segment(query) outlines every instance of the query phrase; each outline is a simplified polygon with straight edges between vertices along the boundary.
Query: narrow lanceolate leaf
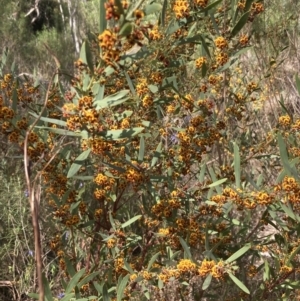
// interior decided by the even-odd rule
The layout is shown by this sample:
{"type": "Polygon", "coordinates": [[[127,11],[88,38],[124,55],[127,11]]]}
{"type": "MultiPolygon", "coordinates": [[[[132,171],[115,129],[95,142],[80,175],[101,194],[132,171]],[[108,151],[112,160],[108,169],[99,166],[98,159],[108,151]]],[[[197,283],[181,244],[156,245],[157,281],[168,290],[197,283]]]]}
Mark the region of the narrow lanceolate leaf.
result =
{"type": "Polygon", "coordinates": [[[128,282],[128,280],[130,276],[131,275],[126,275],[120,282],[119,286],[118,284],[117,293],[117,301],[121,301],[123,297],[124,293],[124,291],[128,282]]]}
{"type": "Polygon", "coordinates": [[[207,55],[211,58],[210,54],[209,49],[203,36],[201,34],[200,36],[201,44],[207,55]]]}
{"type": "Polygon", "coordinates": [[[154,263],[160,254],[160,252],[159,252],[155,254],[154,254],[150,260],[147,267],[147,271],[150,271],[151,268],[154,263]]]}
{"type": "MultiPolygon", "coordinates": [[[[58,119],[44,117],[40,117],[40,120],[41,120],[48,123],[55,124],[61,126],[66,126],[66,122],[58,119]]],[[[39,118],[39,115],[36,114],[32,112],[29,112],[29,114],[36,118],[39,118]]]]}
{"type": "Polygon", "coordinates": [[[130,77],[126,71],[124,71],[125,76],[129,87],[132,94],[133,95],[134,95],[135,97],[136,93],[134,86],[130,77]]]}
{"type": "Polygon", "coordinates": [[[138,161],[141,162],[142,162],[144,158],[145,148],[145,140],[143,136],[141,136],[140,139],[139,153],[138,157],[138,161]]]}
{"type": "Polygon", "coordinates": [[[136,221],[142,217],[142,215],[138,215],[134,217],[129,220],[121,225],[122,228],[124,228],[128,226],[136,221]]]}
{"type": "Polygon", "coordinates": [[[137,135],[137,134],[141,133],[144,129],[143,127],[138,127],[134,128],[117,130],[112,130],[106,131],[99,135],[101,136],[107,140],[117,140],[126,138],[130,138],[137,135]]]}
{"type": "Polygon", "coordinates": [[[82,133],[80,132],[74,132],[63,129],[49,127],[39,126],[35,126],[35,128],[37,128],[47,130],[51,132],[55,133],[59,135],[67,136],[80,137],[82,136],[82,133]]]}
{"type": "Polygon", "coordinates": [[[104,30],[105,30],[107,26],[106,15],[106,11],[105,6],[106,0],[100,0],[100,4],[98,5],[100,5],[99,18],[99,34],[102,34],[104,30]]]}
{"type": "Polygon", "coordinates": [[[82,153],[76,158],[74,163],[71,166],[68,172],[67,177],[67,178],[71,178],[72,177],[77,173],[82,166],[84,162],[88,157],[91,151],[91,149],[88,149],[82,153]]]}
{"type": "Polygon", "coordinates": [[[214,2],[204,8],[203,11],[207,12],[214,8],[216,6],[222,1],[224,0],[218,0],[214,2]]]}
{"type": "Polygon", "coordinates": [[[16,88],[13,89],[12,98],[12,108],[16,114],[17,110],[18,97],[16,88]]]}
{"type": "Polygon", "coordinates": [[[168,0],[164,0],[162,8],[162,13],[161,11],[160,19],[162,27],[166,26],[165,25],[166,9],[167,11],[168,0]]]}
{"type": "Polygon", "coordinates": [[[162,149],[162,143],[160,142],[157,147],[154,154],[153,159],[152,157],[151,167],[155,166],[155,164],[156,164],[158,160],[161,155],[162,149]]]}
{"type": "Polygon", "coordinates": [[[224,179],[221,179],[207,186],[208,187],[210,188],[218,186],[222,184],[227,181],[227,178],[222,178],[224,179]]]}
{"type": "Polygon", "coordinates": [[[238,145],[234,142],[234,171],[236,186],[237,189],[240,189],[241,187],[241,178],[240,159],[239,149],[238,145]]]}
{"type": "Polygon", "coordinates": [[[63,298],[59,300],[62,301],[69,301],[76,296],[75,295],[74,293],[69,293],[71,294],[65,294],[63,298]]]}
{"type": "Polygon", "coordinates": [[[296,74],[296,85],[298,93],[299,97],[300,95],[300,80],[298,76],[298,74],[296,74]]]}
{"type": "Polygon", "coordinates": [[[243,14],[232,30],[231,35],[233,37],[238,34],[243,27],[244,27],[248,20],[248,18],[250,14],[250,12],[247,12],[243,14]]]}
{"type": "Polygon", "coordinates": [[[250,294],[250,292],[248,288],[237,278],[231,273],[228,273],[228,274],[231,279],[239,288],[245,292],[245,293],[250,294]]]}
{"type": "Polygon", "coordinates": [[[187,258],[188,259],[192,259],[192,258],[189,246],[187,244],[184,239],[183,240],[180,236],[179,238],[180,242],[185,252],[185,254],[187,258]]]}
{"type": "Polygon", "coordinates": [[[125,37],[129,36],[132,32],[134,27],[132,23],[130,22],[126,22],[122,27],[120,30],[119,35],[123,37],[125,37]]]}
{"type": "Polygon", "coordinates": [[[251,248],[251,244],[249,244],[251,243],[247,244],[232,255],[225,261],[228,263],[229,263],[234,261],[240,257],[244,254],[251,248]]]}
{"type": "Polygon", "coordinates": [[[43,273],[43,277],[42,275],[43,279],[44,288],[45,296],[47,301],[53,301],[53,299],[50,286],[49,283],[44,274],[43,273]]]}
{"type": "Polygon", "coordinates": [[[94,71],[93,64],[93,60],[91,51],[89,45],[87,41],[85,41],[82,45],[80,53],[80,58],[83,63],[87,65],[92,73],[92,75],[94,71]]]}
{"type": "Polygon", "coordinates": [[[124,97],[129,93],[129,90],[123,90],[119,92],[109,96],[102,99],[97,99],[94,101],[94,105],[95,105],[97,110],[103,109],[108,107],[112,107],[121,104],[127,100],[128,100],[128,97],[124,97]]]}
{"type": "Polygon", "coordinates": [[[212,280],[212,276],[210,273],[206,278],[204,282],[203,281],[202,290],[206,290],[210,285],[212,280]]]}
{"type": "MultiPolygon", "coordinates": [[[[28,293],[28,295],[27,293],[28,297],[38,300],[39,298],[39,294],[35,293],[28,293]]],[[[0,75],[2,75],[1,72],[0,75]]],[[[1,67],[0,69],[1,71],[1,67]]]]}
{"type": "MultiPolygon", "coordinates": [[[[208,170],[210,175],[213,182],[214,183],[218,182],[216,175],[212,167],[208,167],[208,170]]],[[[217,188],[216,189],[219,195],[220,194],[222,193],[222,189],[219,186],[219,185],[213,187],[217,188]]]]}
{"type": "Polygon", "coordinates": [[[101,272],[99,271],[95,272],[94,272],[90,274],[84,278],[78,283],[78,287],[80,288],[87,283],[94,279],[95,277],[96,276],[101,272]]]}
{"type": "Polygon", "coordinates": [[[153,4],[149,4],[145,6],[145,14],[148,15],[154,13],[163,11],[162,10],[162,5],[158,3],[151,3],[153,4]]]}
{"type": "Polygon", "coordinates": [[[245,7],[245,11],[246,11],[250,10],[252,3],[256,0],[246,0],[245,7]]]}
{"type": "Polygon", "coordinates": [[[298,175],[297,171],[294,167],[290,165],[287,151],[286,146],[286,145],[281,134],[279,133],[278,132],[277,136],[279,147],[280,153],[280,157],[284,168],[288,175],[292,176],[297,180],[299,181],[300,179],[298,175]]]}
{"type": "Polygon", "coordinates": [[[72,291],[77,285],[79,281],[84,274],[85,272],[85,268],[83,268],[83,269],[79,271],[73,276],[68,285],[65,292],[67,294],[72,292],[72,291]]]}

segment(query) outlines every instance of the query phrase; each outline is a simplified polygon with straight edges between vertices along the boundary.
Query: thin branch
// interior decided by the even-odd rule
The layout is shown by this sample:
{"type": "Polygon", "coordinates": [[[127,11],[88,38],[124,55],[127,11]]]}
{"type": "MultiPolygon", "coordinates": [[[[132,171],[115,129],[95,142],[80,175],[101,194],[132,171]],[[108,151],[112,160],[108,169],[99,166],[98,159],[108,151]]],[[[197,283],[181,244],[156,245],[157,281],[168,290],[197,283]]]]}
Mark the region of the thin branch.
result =
{"type": "Polygon", "coordinates": [[[30,134],[40,119],[44,112],[46,108],[47,102],[52,85],[54,79],[59,70],[57,70],[53,75],[48,85],[45,97],[44,104],[39,116],[27,131],[26,134],[24,144],[24,165],[26,181],[29,197],[32,221],[34,232],[35,252],[35,256],[37,272],[38,283],[39,291],[39,301],[44,301],[45,297],[45,293],[44,291],[42,271],[43,267],[42,260],[42,255],[39,224],[38,219],[39,212],[37,198],[41,199],[40,198],[40,192],[39,187],[37,187],[36,182],[37,178],[31,182],[29,173],[28,142],[29,134],[30,134]]]}

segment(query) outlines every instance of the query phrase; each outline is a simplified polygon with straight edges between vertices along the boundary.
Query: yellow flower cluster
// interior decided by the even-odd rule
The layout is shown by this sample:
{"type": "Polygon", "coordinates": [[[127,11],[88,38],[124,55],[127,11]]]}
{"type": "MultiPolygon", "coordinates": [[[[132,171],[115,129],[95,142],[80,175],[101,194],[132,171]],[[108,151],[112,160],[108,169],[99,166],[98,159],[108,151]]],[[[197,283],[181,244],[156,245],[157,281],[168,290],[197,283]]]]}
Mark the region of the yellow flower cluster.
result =
{"type": "Polygon", "coordinates": [[[104,61],[108,62],[115,61],[119,61],[120,51],[117,47],[117,43],[118,39],[116,34],[110,30],[106,29],[102,34],[98,36],[99,44],[101,48],[103,51],[103,55],[102,57],[104,61]]]}
{"type": "Polygon", "coordinates": [[[157,40],[161,40],[163,37],[163,36],[159,29],[158,25],[155,25],[149,32],[149,36],[150,40],[157,41],[157,40]]]}
{"type": "Polygon", "coordinates": [[[194,0],[194,3],[199,6],[203,8],[205,8],[207,6],[208,2],[208,0],[194,0]]]}
{"type": "Polygon", "coordinates": [[[188,1],[184,0],[175,0],[174,7],[173,5],[173,10],[177,19],[179,19],[184,18],[189,16],[190,10],[188,1]]]}
{"type": "Polygon", "coordinates": [[[170,280],[169,279],[173,277],[177,279],[179,278],[181,273],[180,272],[178,269],[163,269],[161,273],[157,277],[165,283],[166,283],[170,280]]]}
{"type": "Polygon", "coordinates": [[[107,243],[107,247],[110,249],[114,247],[115,247],[116,243],[116,240],[112,238],[108,240],[107,243]]]}
{"type": "Polygon", "coordinates": [[[182,273],[188,272],[193,273],[196,269],[196,264],[191,261],[192,260],[186,259],[181,259],[179,263],[177,265],[177,269],[182,273]]]}
{"type": "Polygon", "coordinates": [[[217,37],[214,41],[215,44],[217,48],[221,49],[222,50],[228,47],[228,43],[226,39],[225,38],[220,36],[221,37],[217,37]]]}
{"type": "Polygon", "coordinates": [[[138,79],[138,84],[136,86],[136,91],[139,97],[140,97],[145,94],[149,91],[148,87],[148,83],[146,78],[142,78],[138,79]]]}
{"type": "Polygon", "coordinates": [[[142,102],[143,107],[148,108],[152,107],[153,103],[153,97],[149,94],[147,94],[143,97],[142,102]]]}
{"type": "Polygon", "coordinates": [[[207,61],[206,57],[202,57],[204,56],[200,57],[195,61],[196,68],[198,69],[202,68],[203,65],[207,63],[207,61]]]}

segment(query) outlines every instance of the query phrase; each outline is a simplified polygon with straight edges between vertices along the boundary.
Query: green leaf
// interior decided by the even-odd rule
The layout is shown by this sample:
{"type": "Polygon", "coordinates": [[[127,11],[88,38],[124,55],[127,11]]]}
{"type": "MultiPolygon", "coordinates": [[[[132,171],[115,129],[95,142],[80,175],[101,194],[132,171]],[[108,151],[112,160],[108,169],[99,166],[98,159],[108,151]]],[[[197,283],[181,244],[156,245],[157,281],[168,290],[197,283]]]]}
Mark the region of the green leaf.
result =
{"type": "Polygon", "coordinates": [[[62,129],[55,128],[43,126],[35,126],[35,128],[37,128],[50,131],[51,132],[64,136],[69,136],[80,137],[83,135],[79,132],[74,132],[62,129]]]}
{"type": "Polygon", "coordinates": [[[269,280],[270,278],[270,268],[267,260],[265,260],[264,269],[263,277],[263,281],[269,280]]]}
{"type": "Polygon", "coordinates": [[[278,132],[277,136],[279,147],[280,152],[280,156],[283,166],[285,170],[289,176],[293,176],[298,182],[300,179],[296,169],[290,165],[287,151],[285,142],[284,141],[280,132],[279,134],[278,132]]]}
{"type": "Polygon", "coordinates": [[[160,142],[157,147],[153,156],[151,163],[151,167],[155,166],[155,164],[156,164],[158,160],[161,155],[162,149],[162,142],[160,142]]]}
{"type": "Polygon", "coordinates": [[[209,16],[210,16],[213,27],[219,37],[221,34],[219,30],[219,27],[216,21],[214,13],[211,11],[210,13],[209,11],[209,16]]]}
{"type": "Polygon", "coordinates": [[[143,136],[140,137],[139,153],[138,158],[138,162],[143,162],[145,151],[145,140],[143,136]]]}
{"type": "Polygon", "coordinates": [[[84,41],[81,48],[80,54],[80,58],[83,63],[88,65],[89,68],[92,74],[94,73],[94,68],[92,54],[89,45],[87,41],[84,41]]]}
{"type": "Polygon", "coordinates": [[[162,11],[162,5],[158,3],[153,2],[152,4],[149,4],[145,6],[145,14],[147,15],[162,11]]]}
{"type": "Polygon", "coordinates": [[[202,288],[202,290],[206,290],[210,285],[212,280],[212,274],[208,274],[208,275],[203,283],[202,288]]]}
{"type": "Polygon", "coordinates": [[[122,4],[121,0],[115,0],[114,3],[117,7],[119,12],[120,12],[121,15],[125,15],[124,9],[122,4]]]}
{"type": "Polygon", "coordinates": [[[222,178],[224,179],[221,179],[207,186],[208,187],[210,188],[218,186],[222,184],[227,181],[227,178],[222,178]]]}
{"type": "Polygon", "coordinates": [[[130,138],[140,133],[145,129],[141,127],[135,127],[137,128],[123,129],[117,130],[113,130],[105,131],[105,132],[101,134],[101,136],[108,140],[117,140],[126,138],[130,138]]]}
{"type": "Polygon", "coordinates": [[[177,31],[180,27],[179,22],[176,20],[174,19],[170,22],[169,23],[168,27],[166,31],[166,35],[170,35],[177,31]]]}
{"type": "Polygon", "coordinates": [[[67,270],[71,277],[73,277],[76,273],[76,271],[70,260],[69,261],[68,257],[66,257],[64,258],[67,268],[67,270]]]}
{"type": "Polygon", "coordinates": [[[245,293],[250,294],[250,292],[246,286],[237,278],[231,273],[229,272],[228,274],[231,279],[239,288],[245,292],[245,293]]]}
{"type": "Polygon", "coordinates": [[[136,93],[134,86],[130,77],[126,71],[124,71],[125,76],[129,87],[132,94],[133,95],[134,95],[135,97],[136,93]]]}
{"type": "MultiPolygon", "coordinates": [[[[40,117],[41,118],[39,119],[48,123],[54,124],[64,127],[68,124],[66,122],[58,119],[44,117],[40,117]]],[[[32,112],[29,112],[29,114],[36,118],[39,118],[39,117],[40,116],[32,112]]]]}
{"type": "Polygon", "coordinates": [[[296,74],[296,85],[298,93],[299,97],[300,95],[300,80],[298,76],[298,74],[296,74]]]}
{"type": "Polygon", "coordinates": [[[62,301],[68,301],[75,297],[75,294],[74,293],[70,293],[70,294],[63,295],[65,296],[61,299],[59,300],[62,301]]]}
{"type": "Polygon", "coordinates": [[[251,243],[247,244],[232,255],[225,261],[228,263],[230,263],[234,261],[240,257],[244,254],[251,248],[251,244],[249,244],[251,243]]]}
{"type": "MultiPolygon", "coordinates": [[[[39,294],[35,293],[28,293],[28,297],[38,300],[39,298],[39,294]]],[[[1,67],[0,69],[1,71],[1,67]]]]}
{"type": "Polygon", "coordinates": [[[18,98],[16,87],[13,88],[12,97],[12,108],[16,114],[17,110],[18,98]]]}
{"type": "MultiPolygon", "coordinates": [[[[217,183],[218,181],[214,171],[211,167],[208,167],[208,170],[210,174],[211,178],[213,182],[213,183],[217,183]]],[[[217,186],[215,186],[218,193],[218,194],[222,194],[222,190],[219,186],[218,184],[217,186]]],[[[222,180],[224,180],[223,178],[222,180]]]]}
{"type": "Polygon", "coordinates": [[[252,3],[256,0],[247,0],[245,6],[245,11],[246,11],[250,10],[252,3]]]}
{"type": "Polygon", "coordinates": [[[119,34],[121,37],[125,37],[129,36],[132,32],[134,27],[132,23],[130,22],[125,22],[125,23],[120,30],[119,34]]]}
{"type": "Polygon", "coordinates": [[[201,68],[201,74],[203,78],[206,76],[208,68],[207,67],[206,63],[203,63],[202,67],[201,68]]]}
{"type": "Polygon", "coordinates": [[[80,154],[75,160],[75,161],[71,166],[68,172],[67,177],[68,178],[70,178],[74,176],[79,170],[82,166],[84,162],[82,161],[84,161],[88,158],[91,151],[91,149],[88,149],[80,154]]]}
{"type": "Polygon", "coordinates": [[[125,118],[130,117],[133,113],[134,112],[130,110],[126,110],[121,113],[118,113],[114,114],[114,117],[119,121],[120,121],[125,118]]]}
{"type": "Polygon", "coordinates": [[[130,276],[131,275],[126,275],[120,282],[119,286],[118,284],[117,293],[117,301],[122,301],[123,295],[124,295],[124,291],[128,282],[128,280],[130,276]]]}
{"type": "Polygon", "coordinates": [[[205,161],[202,165],[201,163],[200,173],[198,177],[199,182],[202,184],[204,181],[205,174],[206,170],[206,163],[205,161]]]}
{"type": "Polygon", "coordinates": [[[224,0],[218,0],[214,2],[207,6],[203,9],[204,12],[208,12],[209,11],[216,6],[221,2],[224,0]]]}
{"type": "Polygon", "coordinates": [[[123,90],[114,94],[104,98],[105,99],[98,99],[94,100],[94,105],[96,105],[96,109],[98,110],[103,109],[108,107],[112,107],[121,104],[127,100],[128,100],[128,97],[124,97],[131,91],[127,90],[123,90]]]}
{"type": "Polygon", "coordinates": [[[180,242],[185,252],[185,254],[187,258],[188,259],[192,259],[192,257],[189,246],[187,244],[183,238],[179,237],[180,242]]]}
{"type": "Polygon", "coordinates": [[[164,286],[164,282],[160,279],[158,279],[158,288],[161,290],[164,286]]]}
{"type": "Polygon", "coordinates": [[[241,187],[241,178],[240,159],[239,148],[236,142],[234,142],[234,171],[236,186],[237,189],[240,189],[241,187]]]}
{"type": "Polygon", "coordinates": [[[109,66],[106,67],[104,71],[105,76],[107,77],[111,75],[116,71],[113,67],[109,65],[109,66]]]}
{"type": "Polygon", "coordinates": [[[245,12],[247,13],[244,13],[234,27],[231,32],[231,35],[233,38],[236,34],[237,35],[247,22],[250,14],[250,12],[245,12]]]}
{"type": "Polygon", "coordinates": [[[44,274],[43,273],[43,277],[42,275],[43,279],[44,289],[45,297],[47,301],[53,301],[53,299],[50,286],[49,283],[44,274]]]}
{"type": "Polygon", "coordinates": [[[147,271],[151,271],[150,270],[153,264],[161,253],[159,252],[155,254],[154,254],[151,258],[149,262],[147,267],[147,271]]]}
{"type": "Polygon", "coordinates": [[[297,215],[297,214],[293,212],[293,210],[290,205],[288,206],[284,205],[286,204],[280,203],[280,206],[287,215],[294,220],[298,222],[299,222],[300,218],[299,219],[299,215],[297,215]]]}
{"type": "Polygon", "coordinates": [[[130,274],[134,274],[134,271],[130,265],[125,259],[124,262],[124,267],[122,267],[130,273],[130,274]]]}
{"type": "Polygon", "coordinates": [[[201,34],[200,36],[201,44],[207,55],[211,58],[210,54],[209,49],[205,40],[203,36],[201,34]]]}
{"type": "Polygon", "coordinates": [[[85,268],[82,269],[75,274],[70,281],[66,289],[65,293],[68,294],[77,286],[80,279],[84,274],[85,272],[85,268]]]}
{"type": "Polygon", "coordinates": [[[116,232],[116,227],[114,219],[111,213],[111,211],[109,211],[109,219],[112,227],[116,232]]]}
{"type": "Polygon", "coordinates": [[[136,221],[142,217],[142,215],[138,215],[134,217],[129,220],[121,225],[122,228],[124,228],[128,226],[136,221]]]}
{"type": "Polygon", "coordinates": [[[163,2],[162,11],[160,17],[160,21],[163,28],[165,25],[165,20],[167,8],[168,2],[168,0],[164,0],[163,2]]]}
{"type": "Polygon", "coordinates": [[[90,274],[85,277],[78,283],[78,287],[81,288],[81,287],[95,278],[95,276],[99,275],[100,271],[96,271],[98,272],[94,272],[90,274]]]}
{"type": "Polygon", "coordinates": [[[105,6],[106,0],[100,0],[100,9],[98,13],[99,13],[99,34],[102,34],[103,32],[107,27],[106,15],[106,11],[105,6]]]}
{"type": "Polygon", "coordinates": [[[287,265],[289,266],[289,265],[293,260],[298,253],[299,253],[300,249],[300,245],[298,245],[298,247],[294,250],[293,251],[290,255],[289,259],[288,257],[287,265]]]}

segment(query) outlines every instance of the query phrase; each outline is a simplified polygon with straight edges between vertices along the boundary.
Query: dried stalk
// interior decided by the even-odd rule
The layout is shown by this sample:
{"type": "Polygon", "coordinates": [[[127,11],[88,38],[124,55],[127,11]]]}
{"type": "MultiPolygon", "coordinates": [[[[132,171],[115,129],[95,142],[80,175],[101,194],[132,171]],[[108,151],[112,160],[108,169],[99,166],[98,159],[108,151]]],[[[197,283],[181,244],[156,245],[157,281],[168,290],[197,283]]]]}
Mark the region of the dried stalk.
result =
{"type": "Polygon", "coordinates": [[[24,165],[25,173],[27,188],[29,196],[30,207],[34,232],[35,253],[35,257],[37,273],[39,293],[39,301],[44,301],[45,291],[44,292],[42,269],[43,269],[42,258],[42,253],[40,235],[40,230],[38,221],[39,213],[39,207],[41,192],[40,182],[37,180],[41,177],[37,176],[32,182],[30,178],[28,151],[28,139],[29,135],[34,128],[37,123],[40,119],[46,107],[50,91],[54,78],[58,72],[58,69],[52,77],[48,85],[46,93],[43,107],[39,116],[27,131],[26,134],[24,144],[24,165]]]}

